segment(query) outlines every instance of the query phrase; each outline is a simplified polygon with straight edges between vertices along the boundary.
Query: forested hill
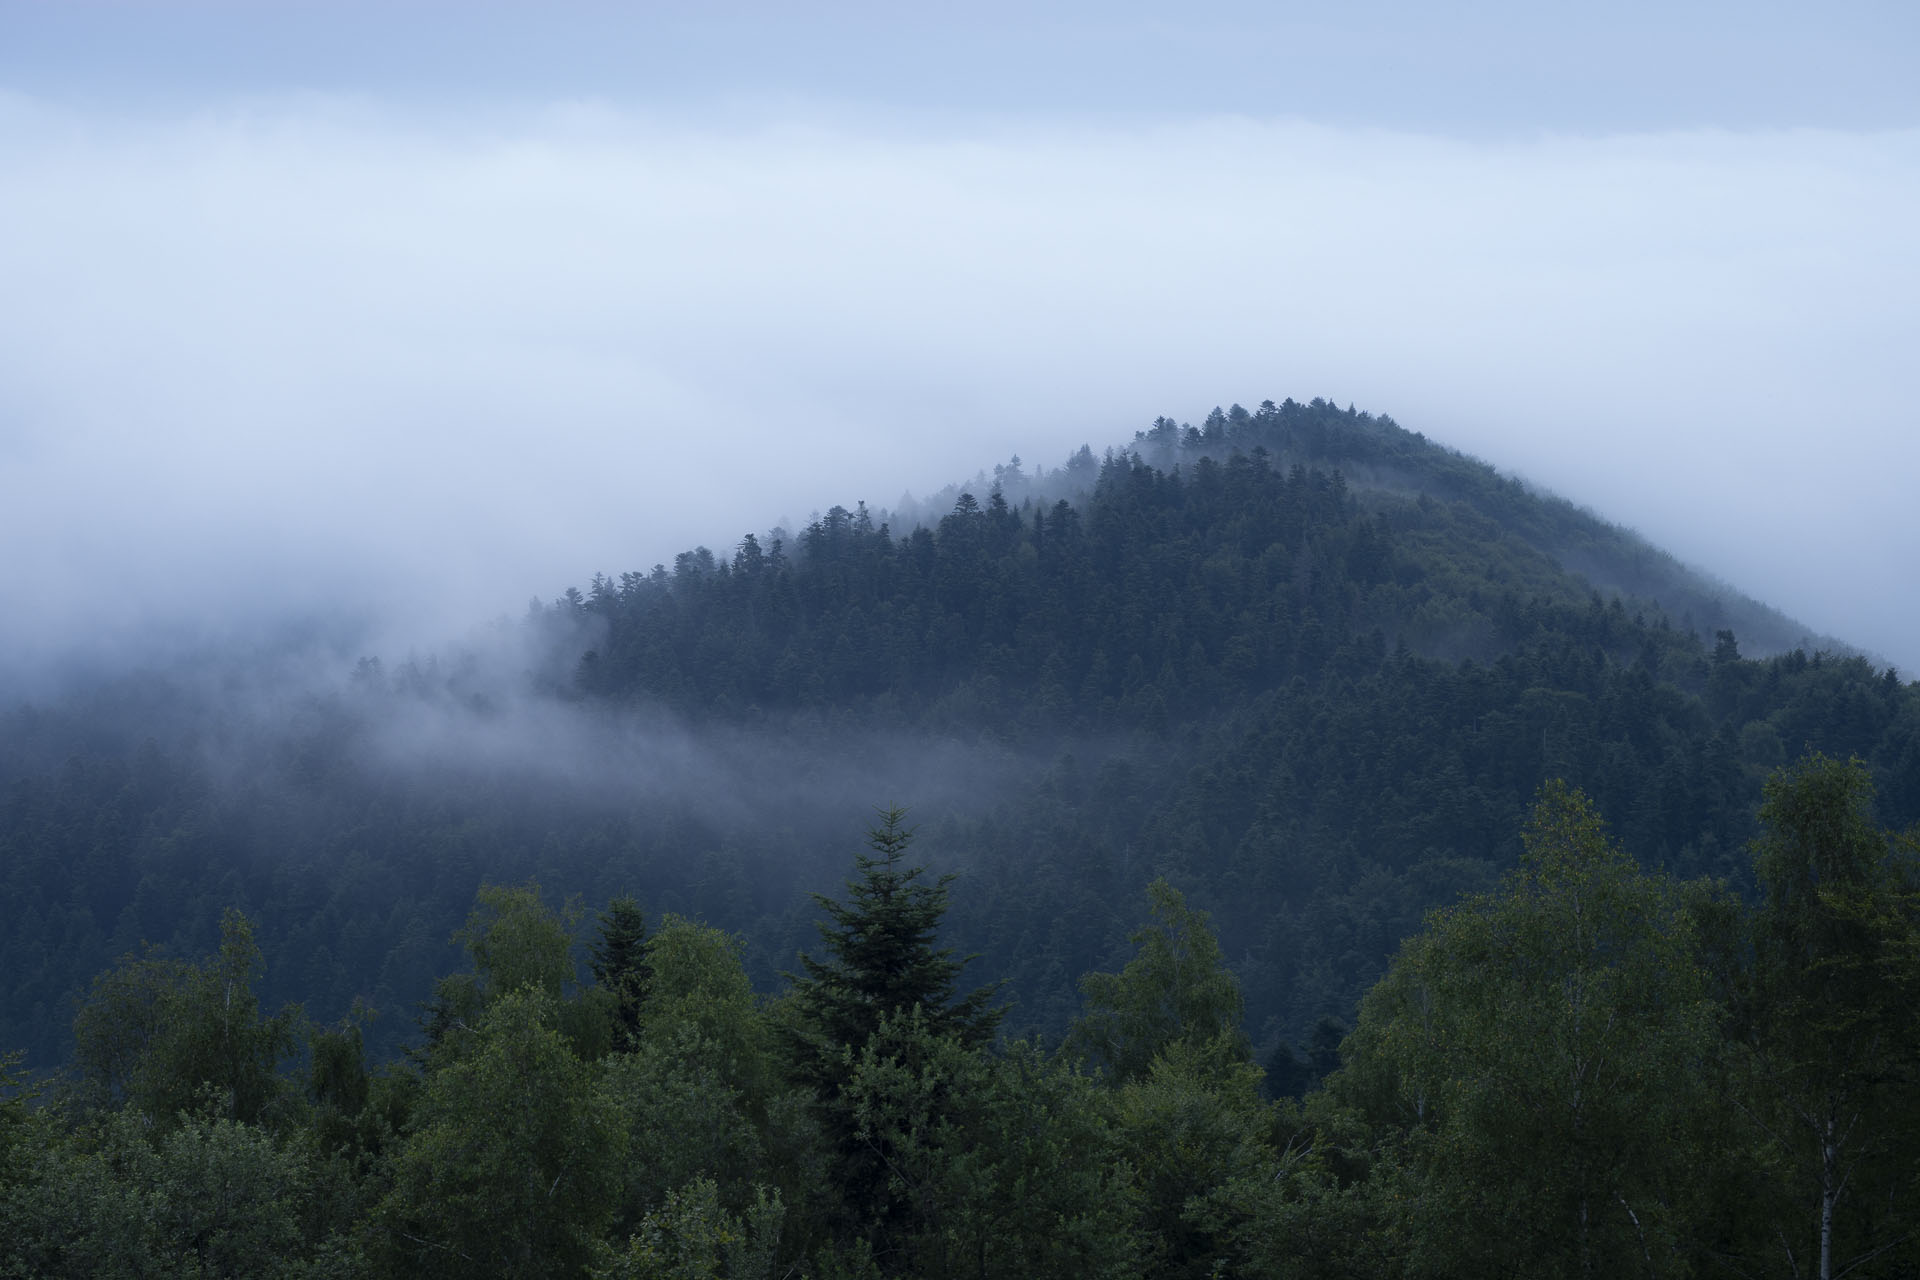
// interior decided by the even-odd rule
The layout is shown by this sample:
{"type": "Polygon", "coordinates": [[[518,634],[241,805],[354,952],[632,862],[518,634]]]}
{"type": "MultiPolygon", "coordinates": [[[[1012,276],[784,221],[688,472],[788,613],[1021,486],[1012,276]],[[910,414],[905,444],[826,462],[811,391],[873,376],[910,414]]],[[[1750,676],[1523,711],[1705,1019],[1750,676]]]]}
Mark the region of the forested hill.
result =
{"type": "Polygon", "coordinates": [[[1776,643],[1791,623],[1691,576],[1634,537],[1392,424],[1318,401],[1212,415],[1202,429],[1159,423],[1100,464],[1085,450],[1062,471],[1033,478],[1002,468],[985,499],[962,490],[947,513],[898,536],[863,510],[832,509],[785,547],[745,540],[728,561],[695,552],[649,574],[597,579],[588,595],[560,605],[594,639],[576,680],[586,696],[857,734],[884,727],[974,737],[1048,756],[1046,766],[978,811],[934,814],[933,846],[973,872],[959,890],[959,924],[1024,997],[1021,1014],[1055,1026],[1073,1001],[1070,980],[1115,929],[1115,902],[1151,876],[1166,874],[1214,912],[1246,983],[1255,1034],[1296,1036],[1319,1017],[1349,1009],[1425,911],[1511,864],[1526,803],[1543,780],[1561,776],[1587,790],[1645,863],[1744,882],[1760,779],[1806,747],[1870,760],[1889,822],[1920,819],[1920,712],[1913,687],[1857,658],[1801,650],[1750,661],[1727,626],[1705,641],[1647,600],[1601,592],[1560,559],[1578,555],[1620,581],[1689,601],[1693,627],[1740,618],[1766,623],[1776,643]],[[1078,504],[1051,494],[1085,485],[1078,504]]]}
{"type": "MultiPolygon", "coordinates": [[[[1487,464],[1404,429],[1387,416],[1340,409],[1320,398],[1304,404],[1290,399],[1276,405],[1270,400],[1251,413],[1239,406],[1211,411],[1200,428],[1162,417],[1134,436],[1130,451],[1165,471],[1205,458],[1224,461],[1234,453],[1264,450],[1273,466],[1337,471],[1365,504],[1425,495],[1439,501],[1464,504],[1509,536],[1550,557],[1577,576],[1572,588],[1583,597],[1591,588],[1647,602],[1682,626],[1710,640],[1719,629],[1734,629],[1746,650],[1762,657],[1794,649],[1848,652],[1847,646],[1680,563],[1639,536],[1565,500],[1531,488],[1487,464]]],[[[970,488],[978,495],[1001,487],[1011,499],[1068,497],[1083,502],[1099,467],[1091,449],[1083,449],[1058,471],[1027,474],[1014,462],[977,475],[970,488]]],[[[909,523],[930,523],[949,510],[968,485],[954,485],[928,501],[909,503],[909,523]]]]}
{"type": "MultiPolygon", "coordinates": [[[[1522,614],[1540,608],[1586,610],[1601,591],[1642,620],[1712,638],[1739,623],[1762,653],[1814,648],[1801,627],[1750,600],[1705,582],[1632,535],[1380,419],[1316,402],[1214,412],[1202,429],[1161,420],[1101,465],[1086,448],[1053,474],[996,466],[990,489],[951,491],[951,508],[893,533],[865,509],[837,507],[805,528],[794,547],[749,536],[727,561],[699,548],[650,573],[595,578],[588,595],[567,598],[599,637],[578,674],[586,692],[672,700],[707,715],[814,704],[853,709],[884,697],[887,715],[945,723],[972,710],[999,725],[1024,718],[1063,728],[1062,712],[1108,721],[1115,700],[1152,685],[1170,714],[1205,713],[1215,699],[1318,672],[1341,644],[1382,640],[1428,657],[1494,659],[1537,630],[1578,632],[1584,624],[1522,614]]],[[[1589,635],[1627,658],[1625,630],[1600,626],[1589,635]]]]}
{"type": "Polygon", "coordinates": [[[384,1052],[413,1034],[412,1010],[458,957],[449,940],[483,882],[538,882],[595,907],[621,894],[740,933],[755,983],[774,990],[812,936],[810,891],[838,887],[850,845],[877,803],[909,805],[925,857],[957,872],[947,938],[1016,999],[1005,1027],[1059,1033],[1079,1007],[1076,978],[1124,959],[1142,887],[1162,876],[1211,914],[1246,995],[1248,1029],[1265,1060],[1291,1071],[1292,1045],[1327,1044],[1429,909],[1491,884],[1516,859],[1527,806],[1547,778],[1581,787],[1643,865],[1746,882],[1761,779],[1807,747],[1869,763],[1887,826],[1920,819],[1920,689],[1858,657],[1796,647],[1759,659],[1737,626],[1765,611],[1694,582],[1644,544],[1390,423],[1318,402],[1220,413],[1191,431],[1161,421],[1127,449],[1035,476],[1013,467],[911,528],[838,506],[794,536],[747,536],[724,556],[696,549],[655,570],[595,578],[525,624],[531,657],[361,666],[336,688],[237,706],[150,677],[100,696],[10,714],[0,817],[0,1040],[58,1062],[74,1001],[96,971],[147,941],[193,956],[214,950],[223,908],[247,912],[266,958],[266,995],[330,1019],[361,998],[384,1012],[369,1034],[384,1052]],[[154,707],[135,734],[100,729],[108,702],[154,707]],[[1611,585],[1572,572],[1584,560],[1611,585]]]}

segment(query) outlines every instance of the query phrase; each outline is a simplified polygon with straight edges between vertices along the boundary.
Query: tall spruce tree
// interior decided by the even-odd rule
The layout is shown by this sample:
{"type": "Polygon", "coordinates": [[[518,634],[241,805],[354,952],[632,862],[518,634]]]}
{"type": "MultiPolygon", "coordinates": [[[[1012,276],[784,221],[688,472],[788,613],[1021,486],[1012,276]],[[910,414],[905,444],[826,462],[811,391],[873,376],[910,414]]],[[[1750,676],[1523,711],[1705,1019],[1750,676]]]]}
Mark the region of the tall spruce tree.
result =
{"type": "Polygon", "coordinates": [[[599,939],[591,949],[592,970],[598,984],[614,997],[614,1049],[630,1053],[637,1043],[640,1008],[650,976],[646,955],[647,932],[644,914],[635,898],[623,895],[613,900],[600,918],[599,939]]]}
{"type": "Polygon", "coordinates": [[[966,960],[935,944],[947,904],[950,875],[927,880],[925,867],[905,865],[914,830],[904,825],[905,809],[886,808],[866,834],[870,852],[857,854],[845,902],[814,895],[829,918],[819,923],[826,957],[801,956],[803,974],[794,977],[793,1006],[784,1034],[794,1082],[813,1090],[816,1113],[833,1152],[834,1180],[844,1206],[840,1225],[865,1237],[885,1256],[913,1229],[913,1208],[890,1182],[892,1157],[887,1124],[849,1096],[850,1077],[864,1049],[914,1071],[929,1048],[946,1041],[964,1051],[981,1047],[992,1035],[1003,1012],[991,1006],[997,983],[957,997],[955,987],[966,960]]]}
{"type": "Polygon", "coordinates": [[[921,1009],[933,1033],[954,1035],[971,1047],[985,1042],[997,1027],[1002,1011],[990,1006],[997,984],[956,997],[956,981],[966,962],[935,943],[947,905],[951,874],[927,881],[925,867],[905,865],[914,830],[904,825],[906,810],[896,807],[880,811],[880,822],[866,831],[870,853],[855,854],[856,879],[849,880],[846,902],[813,895],[829,917],[818,924],[827,954],[823,960],[802,954],[803,974],[796,977],[794,993],[799,1015],[791,1043],[800,1080],[819,1088],[838,1076],[841,1050],[863,1046],[888,1015],[921,1009]]]}

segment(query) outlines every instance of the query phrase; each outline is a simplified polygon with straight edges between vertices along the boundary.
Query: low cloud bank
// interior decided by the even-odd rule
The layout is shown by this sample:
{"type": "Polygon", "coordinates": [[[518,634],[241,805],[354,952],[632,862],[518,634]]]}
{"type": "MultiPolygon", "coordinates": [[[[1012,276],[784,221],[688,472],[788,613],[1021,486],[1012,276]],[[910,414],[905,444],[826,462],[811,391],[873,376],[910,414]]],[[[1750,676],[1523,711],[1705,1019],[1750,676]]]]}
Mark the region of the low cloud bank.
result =
{"type": "Polygon", "coordinates": [[[1238,118],[1139,128],[972,126],[905,132],[857,119],[707,129],[586,105],[468,123],[361,103],[307,100],[143,120],[73,112],[18,97],[0,100],[0,270],[11,303],[0,312],[1,678],[18,681],[56,662],[121,655],[323,618],[363,651],[401,655],[565,588],[860,499],[885,507],[1015,454],[1052,466],[1079,445],[1123,442],[1160,412],[1197,419],[1216,402],[1323,395],[1372,409],[1568,495],[1811,624],[1920,672],[1920,595],[1908,589],[1920,515],[1908,492],[1920,466],[1908,357],[1920,336],[1920,256],[1904,214],[1920,200],[1920,133],[1702,133],[1476,143],[1238,118]]]}

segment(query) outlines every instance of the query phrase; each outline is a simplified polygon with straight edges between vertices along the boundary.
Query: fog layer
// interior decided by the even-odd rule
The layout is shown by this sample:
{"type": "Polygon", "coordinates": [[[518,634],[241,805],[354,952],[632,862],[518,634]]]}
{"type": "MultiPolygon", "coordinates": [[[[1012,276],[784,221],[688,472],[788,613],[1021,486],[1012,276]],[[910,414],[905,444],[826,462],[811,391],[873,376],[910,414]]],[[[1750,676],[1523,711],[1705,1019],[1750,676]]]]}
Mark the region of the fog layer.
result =
{"type": "Polygon", "coordinates": [[[1160,412],[1196,419],[1215,403],[1320,395],[1369,408],[1578,499],[1812,625],[1920,671],[1912,549],[1920,544],[1911,352],[1920,333],[1920,254],[1909,223],[1920,189],[1920,133],[1692,133],[1483,142],[1230,118],[1145,127],[965,125],[911,134],[847,115],[763,126],[699,127],[588,104],[463,120],[344,100],[303,100],[141,119],[0,99],[0,539],[0,647],[12,678],[56,658],[325,614],[367,624],[366,647],[393,653],[586,581],[860,498],[884,506],[1014,454],[1052,465],[1078,445],[1123,442],[1160,412]]]}

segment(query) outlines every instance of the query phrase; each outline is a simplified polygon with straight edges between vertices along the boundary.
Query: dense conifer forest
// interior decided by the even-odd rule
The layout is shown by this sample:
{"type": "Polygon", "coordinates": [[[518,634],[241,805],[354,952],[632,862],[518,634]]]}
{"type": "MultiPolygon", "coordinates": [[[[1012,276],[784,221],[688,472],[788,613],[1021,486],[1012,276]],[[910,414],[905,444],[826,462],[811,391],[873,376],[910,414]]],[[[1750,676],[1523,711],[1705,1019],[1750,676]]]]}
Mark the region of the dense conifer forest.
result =
{"type": "Polygon", "coordinates": [[[568,590],[481,646],[297,681],[277,654],[136,672],[11,709],[0,724],[0,1041],[9,1047],[0,1274],[1195,1275],[1913,1275],[1920,1266],[1920,1043],[1911,1014],[1920,945],[1920,687],[1686,570],[1621,530],[1381,419],[1319,401],[1217,410],[1198,428],[1160,419],[1129,446],[1030,473],[1016,461],[920,505],[847,508],[568,590]]]}

